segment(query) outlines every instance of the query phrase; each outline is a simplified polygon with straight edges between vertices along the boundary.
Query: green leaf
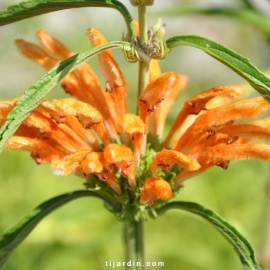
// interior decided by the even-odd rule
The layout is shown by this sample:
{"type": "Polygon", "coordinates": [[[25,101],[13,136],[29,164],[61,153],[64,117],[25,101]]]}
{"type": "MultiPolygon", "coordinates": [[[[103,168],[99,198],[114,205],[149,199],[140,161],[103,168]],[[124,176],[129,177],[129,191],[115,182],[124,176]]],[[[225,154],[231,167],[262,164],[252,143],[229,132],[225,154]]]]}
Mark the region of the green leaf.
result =
{"type": "Polygon", "coordinates": [[[247,240],[231,225],[218,215],[206,208],[196,203],[190,202],[172,202],[165,205],[161,208],[156,210],[156,213],[159,215],[164,213],[169,210],[174,209],[178,209],[187,211],[196,215],[200,216],[210,222],[226,239],[234,248],[238,255],[241,261],[242,265],[245,270],[259,270],[260,268],[257,263],[255,257],[253,248],[247,240]]]}
{"type": "Polygon", "coordinates": [[[126,8],[121,2],[114,0],[30,0],[32,1],[23,2],[9,7],[5,10],[0,12],[0,26],[35,16],[55,11],[73,8],[90,7],[102,7],[113,8],[117,10],[121,13],[125,20],[127,26],[130,39],[135,37],[134,26],[132,21],[132,17],[126,8]]]}
{"type": "Polygon", "coordinates": [[[73,70],[81,64],[97,54],[102,51],[107,49],[120,48],[126,50],[131,50],[131,44],[126,42],[118,41],[120,42],[110,42],[106,44],[102,45],[73,56],[63,61],[47,73],[40,79],[26,90],[24,95],[20,98],[13,109],[8,115],[6,121],[0,130],[0,153],[3,149],[5,144],[9,138],[14,133],[25,118],[29,115],[31,111],[35,108],[41,103],[43,99],[58,82],[67,74],[73,70]]]}
{"type": "Polygon", "coordinates": [[[104,200],[106,203],[111,205],[111,203],[96,193],[92,191],[86,190],[80,190],[60,195],[53,198],[41,204],[32,211],[27,215],[19,222],[5,233],[0,240],[0,268],[1,270],[8,259],[15,250],[20,244],[30,233],[38,224],[43,218],[59,207],[78,198],[89,196],[92,197],[96,197],[104,200]]]}
{"type": "Polygon", "coordinates": [[[268,101],[270,101],[270,79],[255,67],[248,59],[225,47],[215,42],[202,37],[189,35],[187,36],[176,36],[169,38],[166,42],[168,48],[170,49],[176,46],[185,45],[195,47],[202,50],[208,54],[229,67],[237,73],[246,80],[248,81],[251,86],[255,89],[268,101]]]}

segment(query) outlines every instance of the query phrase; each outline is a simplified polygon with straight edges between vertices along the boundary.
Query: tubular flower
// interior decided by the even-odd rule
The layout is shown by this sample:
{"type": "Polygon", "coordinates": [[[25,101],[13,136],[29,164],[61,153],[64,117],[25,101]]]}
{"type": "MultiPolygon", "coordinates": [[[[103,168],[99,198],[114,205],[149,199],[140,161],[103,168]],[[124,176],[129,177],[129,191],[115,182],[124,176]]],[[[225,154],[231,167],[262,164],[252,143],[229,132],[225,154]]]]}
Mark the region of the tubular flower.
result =
{"type": "MultiPolygon", "coordinates": [[[[19,149],[29,151],[37,164],[50,163],[56,175],[76,174],[86,180],[86,186],[119,203],[132,206],[154,207],[169,199],[185,180],[204,171],[213,166],[219,166],[226,170],[231,160],[240,160],[252,158],[252,157],[270,161],[270,147],[262,142],[251,143],[253,139],[270,139],[269,118],[247,123],[237,123],[237,120],[259,117],[270,109],[270,104],[260,97],[235,102],[234,100],[241,97],[243,90],[240,86],[218,86],[189,99],[183,105],[163,142],[162,136],[168,112],[187,81],[186,77],[171,71],[162,74],[157,60],[151,60],[149,83],[138,99],[139,115],[128,113],[126,100],[127,88],[121,71],[109,49],[98,55],[99,64],[106,81],[105,90],[101,87],[96,76],[88,64],[83,64],[62,79],[61,84],[65,91],[74,97],[43,102],[27,117],[5,146],[10,149],[19,149]]],[[[16,40],[16,44],[22,53],[48,70],[63,60],[73,55],[64,45],[44,31],[39,31],[38,35],[43,47],[21,40],[16,40]]],[[[8,114],[16,104],[17,99],[0,102],[0,125],[3,124],[8,114]]],[[[87,33],[92,46],[102,45],[108,41],[97,30],[90,28],[87,33]]]]}

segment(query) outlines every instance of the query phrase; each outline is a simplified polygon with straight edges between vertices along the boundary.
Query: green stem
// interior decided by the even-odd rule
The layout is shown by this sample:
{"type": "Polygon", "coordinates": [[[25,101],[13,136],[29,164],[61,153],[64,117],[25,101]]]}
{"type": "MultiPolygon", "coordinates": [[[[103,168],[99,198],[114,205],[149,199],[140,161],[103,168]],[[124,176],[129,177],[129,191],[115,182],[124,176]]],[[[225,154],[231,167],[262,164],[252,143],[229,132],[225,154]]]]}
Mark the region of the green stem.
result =
{"type": "Polygon", "coordinates": [[[143,221],[139,221],[139,222],[132,220],[126,220],[124,226],[125,224],[124,231],[124,237],[126,248],[126,269],[131,270],[144,270],[144,240],[143,225],[144,227],[143,221]]]}
{"type": "MultiPolygon", "coordinates": [[[[139,70],[138,89],[138,98],[143,91],[148,83],[149,79],[149,63],[148,63],[144,61],[140,61],[139,64],[139,70]]],[[[147,32],[146,11],[146,6],[144,5],[140,5],[142,6],[138,6],[139,27],[140,31],[140,40],[141,44],[143,44],[147,43],[148,39],[147,32]]]]}
{"type": "Polygon", "coordinates": [[[140,222],[135,222],[135,235],[136,241],[135,245],[136,255],[136,261],[141,263],[141,266],[136,268],[138,269],[136,270],[143,270],[144,268],[144,221],[138,221],[140,222]]]}
{"type": "MultiPolygon", "coordinates": [[[[126,255],[125,253],[126,261],[126,262],[130,262],[129,261],[133,262],[135,259],[135,243],[134,230],[133,221],[127,220],[126,220],[124,224],[124,239],[126,250],[125,248],[126,255]]],[[[137,269],[136,268],[132,266],[130,267],[126,266],[126,269],[133,270],[137,269]]]]}

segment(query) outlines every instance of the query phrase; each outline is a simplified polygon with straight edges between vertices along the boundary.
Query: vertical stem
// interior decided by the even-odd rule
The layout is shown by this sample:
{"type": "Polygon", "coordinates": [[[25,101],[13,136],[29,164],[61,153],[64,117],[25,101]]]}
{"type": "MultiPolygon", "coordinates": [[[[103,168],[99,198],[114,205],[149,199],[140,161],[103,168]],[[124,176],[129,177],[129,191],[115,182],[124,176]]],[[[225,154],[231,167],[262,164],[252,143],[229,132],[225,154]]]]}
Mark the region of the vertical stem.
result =
{"type": "MultiPolygon", "coordinates": [[[[139,27],[140,31],[140,40],[141,44],[143,44],[147,43],[148,39],[147,32],[146,11],[146,6],[144,5],[139,5],[138,8],[139,27]]],[[[140,61],[139,64],[139,69],[138,88],[138,98],[143,91],[148,83],[149,77],[149,64],[143,61],[140,61]]]]}
{"type": "MultiPolygon", "coordinates": [[[[144,263],[145,265],[144,258],[144,226],[143,221],[126,220],[125,223],[124,238],[126,246],[126,263],[131,262],[131,265],[126,265],[126,270],[144,270],[144,263]]],[[[146,5],[139,5],[138,8],[139,25],[140,35],[140,40],[141,44],[146,44],[148,40],[147,30],[146,15],[146,5]]],[[[139,65],[138,92],[138,98],[143,91],[148,83],[149,79],[149,64],[140,60],[139,65]]]]}
{"type": "MultiPolygon", "coordinates": [[[[133,225],[134,221],[128,220],[126,220],[124,226],[124,237],[125,245],[126,259],[126,263],[131,262],[129,261],[134,262],[135,260],[135,252],[136,254],[135,247],[135,229],[133,225]]],[[[127,266],[126,264],[126,269],[132,270],[136,270],[136,267],[132,266],[127,266]]]]}
{"type": "Polygon", "coordinates": [[[132,220],[127,220],[124,225],[125,225],[124,237],[126,246],[126,269],[131,270],[144,270],[144,244],[143,221],[139,221],[139,222],[132,220]]]}
{"type": "Polygon", "coordinates": [[[144,257],[144,222],[142,221],[138,221],[140,222],[135,222],[135,227],[136,247],[135,245],[136,253],[136,261],[141,263],[141,266],[136,269],[140,270],[138,269],[143,270],[144,268],[144,262],[145,264],[144,257]]]}

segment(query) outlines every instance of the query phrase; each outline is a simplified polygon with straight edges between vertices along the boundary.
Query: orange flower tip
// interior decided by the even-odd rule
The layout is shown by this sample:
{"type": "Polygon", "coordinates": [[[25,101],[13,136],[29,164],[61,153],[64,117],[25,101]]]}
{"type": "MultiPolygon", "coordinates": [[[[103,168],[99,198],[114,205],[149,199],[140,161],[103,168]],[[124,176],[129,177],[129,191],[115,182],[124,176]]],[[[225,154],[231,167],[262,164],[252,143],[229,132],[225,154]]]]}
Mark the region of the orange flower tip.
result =
{"type": "Polygon", "coordinates": [[[138,36],[139,36],[139,25],[138,21],[133,18],[132,17],[132,21],[134,25],[135,35],[138,36]]]}
{"type": "Polygon", "coordinates": [[[111,95],[113,93],[113,89],[108,82],[106,82],[105,87],[105,91],[110,93],[111,95]]]}
{"type": "Polygon", "coordinates": [[[25,41],[26,40],[21,39],[17,39],[16,38],[15,43],[17,47],[21,52],[23,54],[27,57],[34,60],[37,58],[49,57],[48,56],[48,54],[41,48],[33,43],[25,41]]]}
{"type": "Polygon", "coordinates": [[[58,159],[62,157],[56,153],[57,154],[51,154],[51,155],[49,154],[40,152],[40,153],[33,151],[31,152],[31,156],[35,161],[37,165],[40,165],[49,163],[54,159],[58,159]]]}
{"type": "Polygon", "coordinates": [[[239,138],[239,136],[231,136],[233,137],[229,137],[227,141],[227,144],[231,144],[238,140],[239,138]]]}
{"type": "Polygon", "coordinates": [[[121,194],[122,196],[122,192],[121,188],[117,182],[110,182],[112,183],[108,183],[112,189],[113,189],[116,194],[120,196],[121,194]]]}
{"type": "Polygon", "coordinates": [[[63,99],[55,100],[54,103],[58,108],[58,113],[61,115],[66,115],[75,116],[85,129],[90,129],[95,127],[95,125],[98,125],[102,123],[102,117],[99,111],[95,108],[88,104],[84,102],[80,101],[70,98],[65,98],[63,99]]]}
{"type": "Polygon", "coordinates": [[[239,97],[243,95],[245,91],[246,87],[242,84],[237,84],[233,85],[228,86],[233,89],[239,96],[239,97]]]}
{"type": "Polygon", "coordinates": [[[215,135],[216,134],[216,130],[213,128],[211,128],[206,131],[207,135],[207,139],[208,138],[215,135]]]}
{"type": "Polygon", "coordinates": [[[141,190],[141,200],[143,203],[147,203],[150,207],[153,204],[154,200],[158,199],[167,200],[172,197],[172,191],[171,187],[168,182],[160,178],[151,177],[144,182],[142,187],[141,190]]]}
{"type": "Polygon", "coordinates": [[[195,171],[200,169],[201,167],[201,166],[196,160],[192,159],[191,160],[191,161],[188,167],[188,171],[195,171]]]}
{"type": "Polygon", "coordinates": [[[156,173],[161,167],[165,172],[169,169],[171,165],[176,164],[180,165],[181,166],[189,171],[194,171],[200,169],[200,164],[194,159],[179,152],[174,150],[164,149],[163,150],[157,153],[154,158],[152,163],[150,169],[152,173],[156,173]]]}
{"type": "MultiPolygon", "coordinates": [[[[0,101],[0,121],[1,121],[6,119],[7,115],[12,108],[13,108],[15,104],[15,100],[10,100],[6,101],[0,101]]],[[[0,122],[0,126],[1,126],[1,122],[0,122]]]]}
{"type": "Polygon", "coordinates": [[[103,36],[97,29],[93,28],[88,28],[87,31],[87,35],[91,44],[93,45],[91,46],[96,46],[104,44],[106,42],[107,42],[105,38],[103,36]]]}
{"type": "Polygon", "coordinates": [[[72,52],[68,51],[66,47],[60,42],[45,31],[43,30],[39,30],[37,33],[37,35],[39,39],[46,49],[57,55],[62,59],[72,56],[73,54],[72,52]]]}
{"type": "Polygon", "coordinates": [[[147,130],[146,126],[140,117],[136,115],[128,113],[126,113],[118,120],[117,125],[117,131],[120,133],[126,133],[132,136],[132,140],[134,140],[136,136],[141,136],[146,134],[146,130],[147,130]]]}
{"type": "Polygon", "coordinates": [[[124,145],[119,145],[114,143],[108,144],[104,150],[104,160],[110,164],[115,164],[125,161],[129,163],[132,161],[133,155],[131,149],[127,147],[124,145]]]}
{"type": "Polygon", "coordinates": [[[109,171],[104,171],[103,173],[99,174],[97,174],[97,176],[100,180],[105,182],[113,189],[116,194],[121,195],[122,193],[121,187],[120,186],[116,180],[115,179],[113,174],[109,171]]]}
{"type": "Polygon", "coordinates": [[[92,174],[95,173],[99,173],[103,172],[104,168],[103,163],[103,153],[92,152],[87,155],[86,156],[82,162],[81,165],[82,172],[86,175],[92,174]]]}
{"type": "Polygon", "coordinates": [[[23,53],[25,52],[27,48],[31,43],[24,41],[26,40],[20,39],[16,39],[14,42],[15,44],[22,53],[23,53]]]}
{"type": "Polygon", "coordinates": [[[218,164],[215,164],[225,170],[227,170],[229,166],[230,161],[229,160],[225,160],[220,163],[218,164]]]}
{"type": "Polygon", "coordinates": [[[37,46],[32,43],[24,41],[26,40],[20,39],[16,39],[14,42],[17,47],[21,52],[22,53],[26,56],[31,58],[33,57],[29,56],[29,52],[33,50],[31,49],[37,46]]]}
{"type": "MultiPolygon", "coordinates": [[[[163,101],[166,96],[168,96],[173,89],[178,88],[179,88],[180,85],[181,75],[171,71],[162,74],[154,81],[148,84],[148,85],[144,91],[139,98],[140,102],[147,105],[147,112],[154,112],[156,108],[157,105],[163,101]]],[[[141,106],[140,104],[139,102],[139,106],[141,106]]]]}
{"type": "Polygon", "coordinates": [[[136,187],[135,173],[134,166],[133,154],[130,148],[129,148],[124,145],[120,145],[112,143],[108,145],[107,145],[104,150],[104,161],[108,170],[112,171],[114,166],[118,169],[118,173],[122,175],[123,176],[127,177],[129,184],[132,188],[136,187]]]}
{"type": "Polygon", "coordinates": [[[192,98],[185,103],[184,106],[188,112],[196,115],[200,113],[202,110],[206,110],[216,108],[224,105],[231,101],[232,99],[236,99],[240,97],[242,93],[241,89],[243,89],[239,86],[235,87],[221,86],[217,86],[198,95],[192,98]]]}

